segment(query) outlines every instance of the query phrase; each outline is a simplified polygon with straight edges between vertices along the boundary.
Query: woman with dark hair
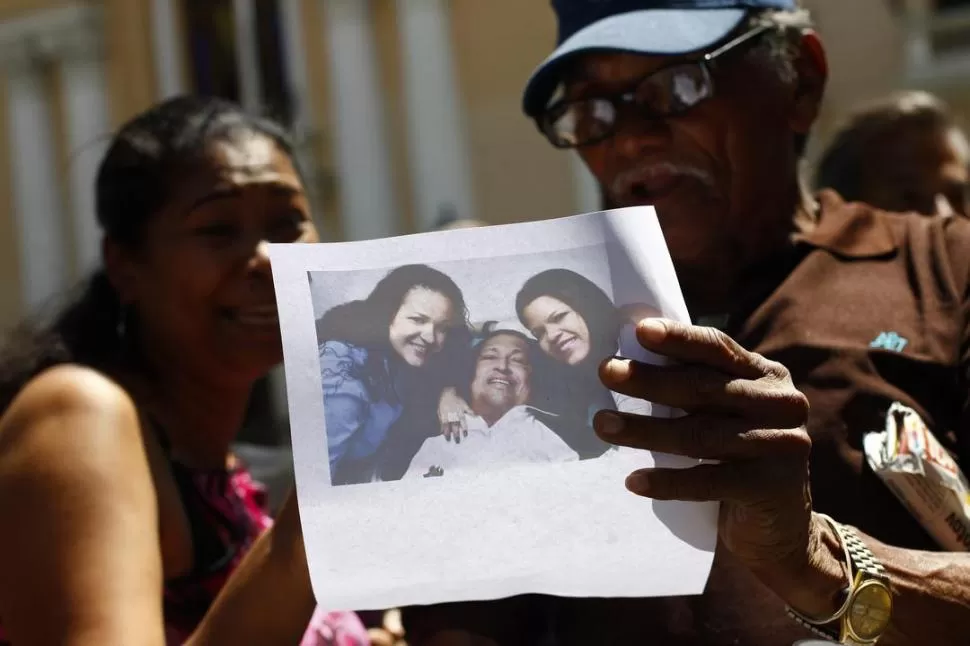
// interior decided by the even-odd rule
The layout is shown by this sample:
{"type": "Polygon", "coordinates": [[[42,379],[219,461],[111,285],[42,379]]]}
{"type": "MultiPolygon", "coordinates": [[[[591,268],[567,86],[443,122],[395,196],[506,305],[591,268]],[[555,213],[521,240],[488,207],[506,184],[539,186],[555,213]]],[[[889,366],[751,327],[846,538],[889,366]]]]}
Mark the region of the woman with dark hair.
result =
{"type": "Polygon", "coordinates": [[[450,277],[425,265],[409,265],[395,268],[381,280],[366,299],[343,304],[330,310],[318,321],[317,330],[324,395],[331,479],[335,485],[399,478],[423,439],[401,425],[396,426],[397,437],[390,437],[390,430],[407,411],[437,409],[445,389],[455,383],[448,375],[462,355],[456,348],[468,347],[467,310],[462,292],[450,277]]]}
{"type": "Polygon", "coordinates": [[[266,243],[311,242],[318,239],[289,141],[279,125],[249,116],[230,102],[182,96],[156,106],[127,123],[114,138],[100,166],[96,182],[96,216],[103,231],[103,267],[94,273],[81,294],[47,324],[23,327],[0,359],[0,514],[6,525],[0,536],[0,644],[69,643],[76,646],[299,643],[367,644],[367,635],[353,613],[317,615],[317,630],[306,631],[314,609],[295,498],[288,498],[272,531],[261,493],[229,448],[243,422],[252,385],[282,359],[280,332],[266,243]]]}
{"type": "Polygon", "coordinates": [[[617,409],[644,414],[649,413],[649,404],[608,391],[600,384],[597,367],[604,359],[617,353],[622,328],[658,312],[645,304],[617,308],[606,294],[590,280],[575,272],[564,269],[552,269],[540,273],[527,280],[516,296],[516,311],[520,321],[535,337],[544,353],[559,367],[555,383],[562,384],[562,389],[557,398],[562,409],[584,420],[583,432],[577,436],[564,438],[584,458],[595,457],[605,452],[609,446],[596,437],[592,430],[592,418],[599,409],[617,409]]]}

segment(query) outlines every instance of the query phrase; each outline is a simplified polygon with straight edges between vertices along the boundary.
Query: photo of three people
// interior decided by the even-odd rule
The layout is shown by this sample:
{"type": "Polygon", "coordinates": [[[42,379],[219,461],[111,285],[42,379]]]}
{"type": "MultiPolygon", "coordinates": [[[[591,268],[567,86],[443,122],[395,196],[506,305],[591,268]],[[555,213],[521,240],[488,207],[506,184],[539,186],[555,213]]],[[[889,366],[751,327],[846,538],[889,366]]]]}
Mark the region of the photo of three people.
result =
{"type": "MultiPolygon", "coordinates": [[[[536,267],[533,258],[524,280],[505,275],[502,281],[487,269],[467,266],[450,268],[413,264],[368,273],[370,289],[359,298],[331,306],[318,315],[316,325],[331,480],[333,485],[443,477],[465,470],[493,469],[515,464],[559,463],[599,458],[612,449],[593,433],[592,418],[602,408],[649,415],[651,404],[610,392],[597,379],[600,361],[617,353],[620,334],[641,318],[659,313],[652,305],[617,306],[609,296],[608,271],[600,273],[600,286],[584,274],[597,273],[554,266],[555,257],[545,259],[547,268],[536,267]],[[453,276],[463,277],[464,290],[453,276]]],[[[323,276],[310,272],[311,286],[323,276]]]]}

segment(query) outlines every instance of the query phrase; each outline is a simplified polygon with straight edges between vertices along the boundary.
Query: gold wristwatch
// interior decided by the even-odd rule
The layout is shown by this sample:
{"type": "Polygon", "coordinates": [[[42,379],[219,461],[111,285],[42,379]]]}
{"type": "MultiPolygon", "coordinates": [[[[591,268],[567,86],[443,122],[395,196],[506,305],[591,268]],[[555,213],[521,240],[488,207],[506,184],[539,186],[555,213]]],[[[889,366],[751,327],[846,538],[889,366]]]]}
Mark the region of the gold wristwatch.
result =
{"type": "Polygon", "coordinates": [[[881,563],[854,531],[837,523],[826,515],[818,514],[832,526],[838,537],[844,553],[850,583],[845,592],[845,599],[838,611],[830,617],[819,619],[810,618],[788,607],[788,612],[791,617],[815,634],[849,646],[870,646],[877,643],[890,625],[893,603],[893,599],[888,577],[881,563]],[[839,622],[838,629],[833,624],[839,622]]]}

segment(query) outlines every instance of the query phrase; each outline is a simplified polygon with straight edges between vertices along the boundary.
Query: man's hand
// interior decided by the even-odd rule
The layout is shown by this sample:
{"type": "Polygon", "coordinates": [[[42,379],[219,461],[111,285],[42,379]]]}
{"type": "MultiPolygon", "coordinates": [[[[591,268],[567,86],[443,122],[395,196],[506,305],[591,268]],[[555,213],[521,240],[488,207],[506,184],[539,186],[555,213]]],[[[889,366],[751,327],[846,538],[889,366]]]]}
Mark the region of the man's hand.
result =
{"type": "Polygon", "coordinates": [[[638,340],[646,349],[674,360],[677,364],[661,367],[615,358],[601,365],[601,379],[608,388],[635,397],[685,410],[686,415],[672,420],[601,411],[594,422],[601,438],[614,444],[713,461],[688,469],[650,469],[634,472],[626,481],[630,492],[659,500],[720,501],[719,534],[721,542],[766,583],[782,580],[790,580],[794,586],[809,578],[819,537],[818,522],[812,518],[808,461],[812,443],[805,429],[809,407],[807,398],[795,388],[786,367],[746,350],[720,331],[656,319],[643,320],[637,328],[638,340]]]}

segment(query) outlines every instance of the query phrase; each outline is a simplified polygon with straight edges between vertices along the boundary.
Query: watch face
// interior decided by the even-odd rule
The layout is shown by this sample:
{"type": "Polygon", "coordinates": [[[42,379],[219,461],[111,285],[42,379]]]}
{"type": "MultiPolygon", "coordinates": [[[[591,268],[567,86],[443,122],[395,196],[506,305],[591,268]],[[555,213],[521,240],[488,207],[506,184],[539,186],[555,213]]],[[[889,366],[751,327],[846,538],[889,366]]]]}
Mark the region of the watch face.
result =
{"type": "Polygon", "coordinates": [[[855,593],[853,600],[846,617],[849,630],[861,641],[873,641],[882,635],[888,627],[891,618],[892,598],[888,589],[883,583],[873,580],[863,582],[855,593]]]}

